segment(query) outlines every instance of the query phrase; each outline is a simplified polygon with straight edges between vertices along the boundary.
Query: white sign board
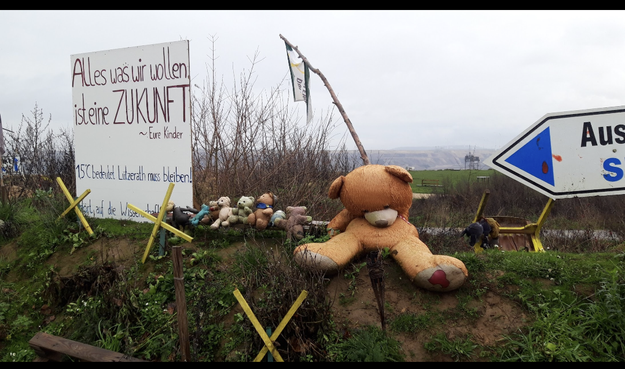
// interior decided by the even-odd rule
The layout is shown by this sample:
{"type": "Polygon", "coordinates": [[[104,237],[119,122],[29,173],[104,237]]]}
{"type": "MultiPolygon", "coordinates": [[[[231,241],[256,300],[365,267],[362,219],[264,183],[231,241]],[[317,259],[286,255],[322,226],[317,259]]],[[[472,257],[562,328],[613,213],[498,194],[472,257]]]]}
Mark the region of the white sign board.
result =
{"type": "Polygon", "coordinates": [[[71,55],[71,76],[75,156],[76,188],[78,195],[90,188],[91,192],[81,203],[80,207],[85,216],[100,218],[128,219],[138,221],[148,221],[126,206],[131,204],[150,213],[159,212],[170,182],[175,184],[171,199],[178,206],[193,206],[190,93],[189,43],[185,40],[174,42],[71,55]]]}
{"type": "Polygon", "coordinates": [[[488,166],[520,182],[553,199],[625,194],[625,106],[574,111],[547,114],[490,157],[484,161],[488,166]]]}

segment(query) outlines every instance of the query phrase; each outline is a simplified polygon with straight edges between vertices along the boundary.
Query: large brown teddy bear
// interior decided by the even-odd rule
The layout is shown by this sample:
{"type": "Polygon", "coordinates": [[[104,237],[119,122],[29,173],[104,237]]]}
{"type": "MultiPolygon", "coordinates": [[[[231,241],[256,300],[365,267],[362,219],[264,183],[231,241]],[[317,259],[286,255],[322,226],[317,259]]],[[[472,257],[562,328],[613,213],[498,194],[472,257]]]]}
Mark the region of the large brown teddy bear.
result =
{"type": "Polygon", "coordinates": [[[450,291],[462,286],[469,274],[464,264],[458,259],[443,255],[434,255],[420,239],[416,227],[408,222],[409,210],[412,204],[412,191],[409,184],[413,180],[411,174],[401,167],[393,165],[364,165],[337,179],[331,184],[328,195],[332,199],[340,198],[345,208],[328,223],[327,229],[340,231],[329,240],[323,243],[310,243],[301,245],[294,250],[295,261],[306,268],[320,270],[330,273],[336,272],[345,266],[356,257],[367,252],[388,248],[395,259],[416,286],[433,291],[450,291]]]}
{"type": "Polygon", "coordinates": [[[265,230],[268,226],[272,216],[274,212],[273,209],[274,204],[277,198],[272,192],[268,192],[263,194],[256,199],[256,208],[253,213],[249,214],[248,218],[248,222],[250,226],[260,231],[265,230]]]}

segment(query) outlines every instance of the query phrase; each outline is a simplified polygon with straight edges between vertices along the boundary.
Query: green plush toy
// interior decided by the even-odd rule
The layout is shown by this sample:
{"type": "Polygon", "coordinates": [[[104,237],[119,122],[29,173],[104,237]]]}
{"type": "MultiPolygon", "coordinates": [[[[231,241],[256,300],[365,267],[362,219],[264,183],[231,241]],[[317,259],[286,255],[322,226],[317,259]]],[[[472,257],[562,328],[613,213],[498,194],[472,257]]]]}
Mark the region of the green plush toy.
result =
{"type": "Polygon", "coordinates": [[[235,224],[239,223],[244,224],[248,224],[248,217],[253,211],[252,209],[254,205],[254,198],[252,197],[242,196],[238,201],[236,207],[232,209],[232,214],[229,219],[229,224],[235,224]]]}

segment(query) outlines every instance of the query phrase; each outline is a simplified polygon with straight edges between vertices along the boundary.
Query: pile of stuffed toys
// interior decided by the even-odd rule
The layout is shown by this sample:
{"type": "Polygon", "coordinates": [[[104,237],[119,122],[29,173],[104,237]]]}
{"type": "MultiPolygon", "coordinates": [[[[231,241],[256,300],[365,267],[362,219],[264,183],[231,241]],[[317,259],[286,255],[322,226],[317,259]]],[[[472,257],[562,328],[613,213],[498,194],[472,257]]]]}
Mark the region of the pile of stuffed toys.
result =
{"type": "Polygon", "coordinates": [[[168,202],[166,222],[181,230],[187,230],[192,226],[205,225],[215,230],[221,227],[227,227],[237,224],[248,225],[255,229],[261,231],[271,227],[286,231],[288,239],[301,240],[304,236],[304,226],[312,221],[312,217],[306,215],[306,206],[287,206],[286,211],[273,209],[278,197],[271,192],[267,192],[255,199],[249,196],[243,196],[237,201],[236,206],[232,206],[230,197],[221,197],[214,201],[209,201],[209,205],[203,204],[200,210],[187,207],[183,208],[177,206],[172,202],[168,202]]]}
{"type": "MultiPolygon", "coordinates": [[[[410,183],[414,180],[408,171],[398,165],[375,165],[360,166],[351,172],[334,180],[329,189],[328,195],[330,199],[340,199],[344,209],[331,220],[326,227],[331,238],[325,242],[300,244],[294,251],[294,258],[299,265],[310,270],[318,270],[329,274],[338,272],[356,258],[366,253],[386,249],[403,270],[414,285],[432,291],[450,291],[459,288],[468,278],[467,268],[461,260],[451,256],[433,254],[425,243],[421,241],[416,227],[408,221],[409,211],[413,203],[410,183]]],[[[276,196],[268,191],[254,200],[250,197],[242,197],[233,208],[228,197],[223,197],[206,205],[199,211],[187,208],[177,208],[171,203],[171,213],[168,217],[174,225],[180,227],[203,224],[215,229],[239,223],[246,224],[258,230],[276,227],[287,231],[289,238],[299,240],[303,238],[303,225],[313,220],[305,214],[307,208],[288,206],[285,211],[274,211],[276,196]]]]}

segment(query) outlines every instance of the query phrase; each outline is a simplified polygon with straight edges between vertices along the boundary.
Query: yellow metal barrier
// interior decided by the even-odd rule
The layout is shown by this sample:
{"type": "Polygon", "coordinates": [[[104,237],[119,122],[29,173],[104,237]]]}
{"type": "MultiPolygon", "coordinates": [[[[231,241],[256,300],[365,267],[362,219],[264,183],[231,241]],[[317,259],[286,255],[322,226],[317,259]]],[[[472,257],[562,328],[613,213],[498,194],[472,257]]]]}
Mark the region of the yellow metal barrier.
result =
{"type": "Polygon", "coordinates": [[[284,362],[273,344],[291,318],[307,296],[308,292],[305,290],[303,291],[282,320],[270,338],[263,329],[260,323],[243,297],[238,289],[235,288],[234,295],[241,305],[246,314],[259,334],[265,345],[254,360],[254,362],[260,362],[269,350],[278,362],[284,362]]]}
{"type": "MultiPolygon", "coordinates": [[[[530,236],[530,241],[533,247],[533,252],[543,252],[545,251],[540,240],[540,232],[546,218],[550,212],[554,202],[555,201],[550,197],[538,220],[536,223],[532,223],[519,227],[507,227],[503,226],[499,228],[499,233],[504,235],[509,234],[522,234],[530,236]]],[[[490,190],[485,190],[479,205],[473,222],[477,222],[483,215],[483,212],[490,194],[490,190]]],[[[479,253],[483,251],[480,238],[474,247],[476,253],[479,253]]]]}
{"type": "Polygon", "coordinates": [[[70,205],[59,217],[59,219],[63,217],[70,211],[73,209],[76,213],[79,219],[84,227],[90,235],[94,233],[93,232],[81,211],[77,206],[92,190],[88,189],[80,196],[75,200],[74,200],[64,184],[61,178],[57,176],[56,180],[70,204],[70,205]]]}

